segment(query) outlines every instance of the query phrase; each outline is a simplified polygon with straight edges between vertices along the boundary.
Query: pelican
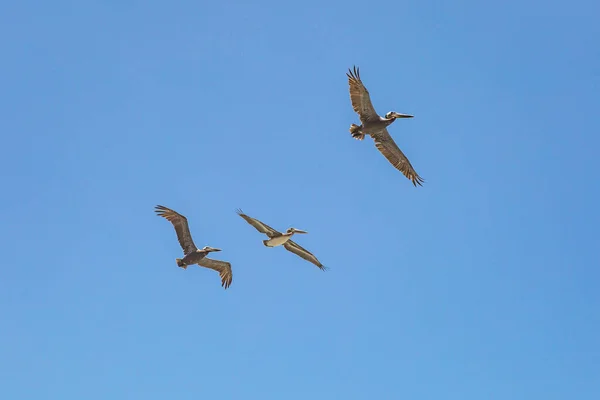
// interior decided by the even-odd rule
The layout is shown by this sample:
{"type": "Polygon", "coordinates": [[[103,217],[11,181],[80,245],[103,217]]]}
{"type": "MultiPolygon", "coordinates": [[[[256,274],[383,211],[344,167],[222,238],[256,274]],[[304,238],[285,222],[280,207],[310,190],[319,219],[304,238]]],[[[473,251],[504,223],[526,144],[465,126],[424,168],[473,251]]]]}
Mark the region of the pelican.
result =
{"type": "Polygon", "coordinates": [[[226,290],[232,282],[232,276],[231,263],[212,259],[206,257],[209,253],[222,251],[221,249],[208,246],[198,249],[194,243],[189,229],[188,222],[186,217],[164,206],[157,205],[154,210],[159,216],[164,218],[171,222],[175,229],[179,243],[183,250],[184,258],[176,258],[176,262],[179,267],[186,269],[190,265],[198,264],[199,266],[211,269],[216,271],[220,274],[222,285],[226,290]]]}
{"type": "Polygon", "coordinates": [[[268,238],[267,240],[263,240],[263,244],[268,247],[274,247],[283,245],[285,249],[314,264],[322,270],[328,269],[322,265],[314,255],[290,239],[295,234],[305,234],[309,232],[291,227],[284,233],[279,232],[258,220],[248,216],[238,209],[236,213],[257,230],[262,233],[266,234],[268,238]]]}
{"type": "Polygon", "coordinates": [[[407,178],[411,180],[414,186],[418,185],[421,186],[424,181],[415,171],[407,158],[399,148],[388,132],[387,127],[399,118],[413,118],[413,116],[408,114],[403,114],[392,111],[386,113],[384,117],[379,116],[372,105],[369,93],[360,78],[359,70],[356,66],[347,73],[349,85],[349,89],[352,106],[354,110],[359,116],[362,125],[351,124],[350,132],[355,139],[359,140],[363,140],[366,134],[369,134],[373,139],[377,148],[395,168],[404,174],[407,178]]]}

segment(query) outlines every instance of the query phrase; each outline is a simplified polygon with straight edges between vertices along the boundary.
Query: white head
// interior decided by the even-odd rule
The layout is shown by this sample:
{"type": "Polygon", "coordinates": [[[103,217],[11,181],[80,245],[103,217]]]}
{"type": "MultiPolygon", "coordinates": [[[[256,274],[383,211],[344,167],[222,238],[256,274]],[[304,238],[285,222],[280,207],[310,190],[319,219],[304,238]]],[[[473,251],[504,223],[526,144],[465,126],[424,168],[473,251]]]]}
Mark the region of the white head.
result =
{"type": "Polygon", "coordinates": [[[307,234],[308,232],[291,227],[288,229],[287,229],[286,233],[290,233],[294,234],[296,233],[303,234],[307,234]]]}
{"type": "Polygon", "coordinates": [[[213,248],[209,246],[206,246],[201,249],[197,250],[200,252],[203,251],[208,253],[209,252],[215,252],[222,251],[222,250],[217,248],[213,248]]]}
{"type": "Polygon", "coordinates": [[[413,118],[413,116],[408,114],[403,114],[392,111],[391,111],[385,114],[385,119],[407,118],[413,118]]]}

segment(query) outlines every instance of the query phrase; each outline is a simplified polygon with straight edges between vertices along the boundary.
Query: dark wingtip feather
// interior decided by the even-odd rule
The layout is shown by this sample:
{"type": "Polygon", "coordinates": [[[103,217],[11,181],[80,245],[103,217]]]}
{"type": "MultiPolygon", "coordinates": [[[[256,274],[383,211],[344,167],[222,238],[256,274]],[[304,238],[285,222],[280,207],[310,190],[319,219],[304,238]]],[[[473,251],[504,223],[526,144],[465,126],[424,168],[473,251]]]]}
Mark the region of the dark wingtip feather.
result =
{"type": "Polygon", "coordinates": [[[222,286],[225,288],[223,289],[228,289],[230,286],[232,282],[232,275],[229,273],[222,277],[222,286]]]}
{"type": "Polygon", "coordinates": [[[163,213],[169,210],[167,207],[160,205],[156,205],[154,211],[159,215],[157,216],[162,216],[163,213]]]}
{"type": "Polygon", "coordinates": [[[420,186],[422,186],[422,183],[425,183],[425,180],[418,175],[416,175],[416,176],[413,180],[413,184],[416,188],[417,183],[420,186]]]}
{"type": "Polygon", "coordinates": [[[346,73],[349,79],[356,81],[360,81],[360,77],[359,70],[356,66],[353,66],[353,69],[348,69],[349,73],[346,73]]]}

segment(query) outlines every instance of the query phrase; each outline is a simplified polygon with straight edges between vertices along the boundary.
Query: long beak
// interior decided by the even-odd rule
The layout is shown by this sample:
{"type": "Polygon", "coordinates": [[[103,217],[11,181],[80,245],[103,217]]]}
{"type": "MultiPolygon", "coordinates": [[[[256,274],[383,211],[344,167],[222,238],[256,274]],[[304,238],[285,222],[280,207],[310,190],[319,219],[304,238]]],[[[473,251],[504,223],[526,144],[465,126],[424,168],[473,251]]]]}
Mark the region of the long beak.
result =
{"type": "Polygon", "coordinates": [[[407,114],[394,113],[394,116],[397,118],[412,118],[415,116],[407,114]]]}
{"type": "Polygon", "coordinates": [[[217,248],[211,248],[210,251],[215,252],[222,251],[221,249],[217,248]]]}
{"type": "Polygon", "coordinates": [[[295,233],[305,234],[309,233],[307,231],[295,229],[294,232],[295,233]]]}

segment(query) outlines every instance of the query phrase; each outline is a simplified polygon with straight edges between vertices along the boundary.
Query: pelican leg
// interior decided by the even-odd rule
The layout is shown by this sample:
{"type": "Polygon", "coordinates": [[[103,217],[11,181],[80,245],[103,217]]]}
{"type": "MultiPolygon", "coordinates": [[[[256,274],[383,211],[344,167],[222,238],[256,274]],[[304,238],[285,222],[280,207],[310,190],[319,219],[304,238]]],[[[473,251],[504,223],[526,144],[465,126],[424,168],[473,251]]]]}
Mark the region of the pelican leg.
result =
{"type": "Polygon", "coordinates": [[[365,136],[365,135],[362,131],[362,126],[363,125],[359,126],[355,124],[351,124],[351,126],[349,130],[352,135],[352,137],[358,140],[363,140],[365,136]]]}

